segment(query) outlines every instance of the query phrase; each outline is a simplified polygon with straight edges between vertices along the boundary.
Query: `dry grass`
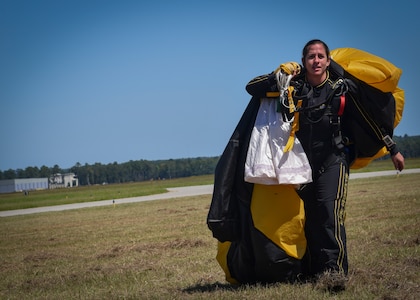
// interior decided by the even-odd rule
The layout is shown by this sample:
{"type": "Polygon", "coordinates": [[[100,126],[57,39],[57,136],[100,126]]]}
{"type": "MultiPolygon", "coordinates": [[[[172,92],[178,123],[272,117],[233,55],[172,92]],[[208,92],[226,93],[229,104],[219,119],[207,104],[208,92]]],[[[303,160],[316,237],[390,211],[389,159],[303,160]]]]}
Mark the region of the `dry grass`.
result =
{"type": "Polygon", "coordinates": [[[350,186],[350,193],[351,197],[348,203],[348,220],[347,220],[350,262],[352,266],[350,279],[355,287],[363,287],[380,299],[418,299],[420,295],[420,192],[419,182],[420,175],[377,178],[366,181],[354,181],[350,186]]]}
{"type": "Polygon", "coordinates": [[[146,202],[131,204],[11,217],[0,218],[0,299],[7,299],[258,299],[380,299],[415,299],[420,297],[420,256],[419,252],[420,226],[420,201],[419,174],[350,181],[347,221],[350,274],[347,290],[339,294],[332,295],[317,289],[310,284],[282,284],[233,287],[224,281],[224,274],[215,260],[216,243],[206,226],[205,221],[211,197],[204,196],[146,202]]]}

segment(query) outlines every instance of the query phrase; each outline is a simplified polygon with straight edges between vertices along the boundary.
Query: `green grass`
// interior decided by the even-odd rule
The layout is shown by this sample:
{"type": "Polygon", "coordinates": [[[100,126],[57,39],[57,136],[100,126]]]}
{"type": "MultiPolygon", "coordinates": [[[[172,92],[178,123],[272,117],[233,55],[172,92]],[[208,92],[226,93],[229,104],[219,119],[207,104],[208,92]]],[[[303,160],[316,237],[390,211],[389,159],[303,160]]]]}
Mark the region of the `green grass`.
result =
{"type": "Polygon", "coordinates": [[[21,193],[16,193],[0,194],[0,211],[19,209],[75,203],[104,200],[125,198],[150,195],[154,194],[165,193],[167,188],[174,187],[211,184],[213,183],[213,175],[208,175],[204,176],[199,176],[169,180],[165,180],[106,185],[81,186],[76,188],[71,188],[47,190],[30,191],[28,196],[21,193]]]}
{"type": "Polygon", "coordinates": [[[0,299],[7,299],[334,299],[419,299],[420,295],[420,189],[418,185],[420,174],[402,174],[398,176],[390,176],[367,179],[350,180],[347,205],[347,230],[350,271],[347,289],[340,294],[331,295],[309,284],[283,284],[244,286],[237,287],[226,284],[223,272],[215,260],[216,244],[205,224],[206,217],[211,199],[210,195],[110,206],[0,218],[0,299]]]}
{"type": "MultiPolygon", "coordinates": [[[[393,165],[391,160],[389,159],[386,159],[382,160],[376,160],[372,162],[367,166],[361,169],[352,170],[352,172],[367,172],[378,171],[391,170],[393,169],[393,165]]],[[[420,168],[420,158],[410,158],[405,160],[405,168],[407,169],[420,168]]]]}
{"type": "MultiPolygon", "coordinates": [[[[104,185],[83,186],[75,188],[48,190],[31,191],[27,197],[22,193],[18,193],[0,194],[0,211],[66,204],[113,199],[117,199],[163,193],[167,191],[167,188],[174,187],[213,184],[213,175],[191,177],[166,180],[152,181],[120,184],[104,185]]],[[[352,170],[352,172],[369,172],[374,171],[389,170],[393,168],[391,160],[387,159],[374,161],[368,166],[362,169],[352,170]]],[[[406,168],[420,168],[420,158],[406,160],[406,168]]]]}

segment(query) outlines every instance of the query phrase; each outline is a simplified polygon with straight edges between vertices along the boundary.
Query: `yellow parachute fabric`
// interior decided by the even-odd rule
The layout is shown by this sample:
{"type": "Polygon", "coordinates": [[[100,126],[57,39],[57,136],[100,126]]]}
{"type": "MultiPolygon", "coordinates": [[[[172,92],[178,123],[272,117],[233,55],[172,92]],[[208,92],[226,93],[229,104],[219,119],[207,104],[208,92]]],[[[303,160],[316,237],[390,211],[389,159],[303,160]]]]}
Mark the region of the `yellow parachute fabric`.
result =
{"type": "Polygon", "coordinates": [[[384,92],[393,92],[397,87],[399,79],[403,71],[386,60],[377,56],[364,51],[353,48],[339,48],[331,51],[331,58],[341,66],[348,72],[357,78],[384,92]]]}
{"type": "MultiPolygon", "coordinates": [[[[402,70],[386,60],[380,57],[358,49],[352,48],[339,48],[331,51],[331,58],[341,66],[346,71],[360,80],[384,92],[391,92],[395,99],[396,106],[394,124],[394,128],[398,125],[402,117],[404,105],[404,91],[397,86],[402,72],[402,70]]],[[[370,163],[371,161],[387,154],[388,152],[384,146],[375,156],[368,158],[357,158],[350,168],[355,169],[364,167],[370,163]]]]}
{"type": "Polygon", "coordinates": [[[219,242],[218,243],[216,259],[224,272],[225,272],[226,281],[227,281],[232,284],[239,284],[239,282],[231,276],[229,269],[227,260],[227,256],[229,249],[232,243],[228,241],[223,243],[219,242]]]}
{"type": "Polygon", "coordinates": [[[304,230],[305,217],[304,210],[304,206],[303,202],[296,192],[294,186],[290,185],[265,185],[255,184],[253,191],[251,203],[251,211],[254,227],[260,231],[274,243],[284,250],[288,255],[297,259],[302,259],[306,249],[306,240],[304,230]]]}
{"type": "MultiPolygon", "coordinates": [[[[305,216],[303,202],[296,192],[294,186],[290,185],[266,185],[254,184],[253,192],[251,202],[251,213],[254,226],[257,229],[274,243],[285,251],[287,255],[297,259],[302,259],[305,253],[307,244],[304,231],[305,216]]],[[[228,265],[227,258],[231,242],[218,243],[216,259],[225,273],[226,280],[233,284],[238,284],[237,280],[231,276],[228,265]]]]}
{"type": "Polygon", "coordinates": [[[393,91],[393,95],[395,99],[396,103],[396,113],[394,123],[394,128],[397,127],[397,126],[401,120],[403,114],[404,104],[405,103],[404,98],[404,90],[403,90],[398,87],[395,87],[397,88],[393,91]]]}

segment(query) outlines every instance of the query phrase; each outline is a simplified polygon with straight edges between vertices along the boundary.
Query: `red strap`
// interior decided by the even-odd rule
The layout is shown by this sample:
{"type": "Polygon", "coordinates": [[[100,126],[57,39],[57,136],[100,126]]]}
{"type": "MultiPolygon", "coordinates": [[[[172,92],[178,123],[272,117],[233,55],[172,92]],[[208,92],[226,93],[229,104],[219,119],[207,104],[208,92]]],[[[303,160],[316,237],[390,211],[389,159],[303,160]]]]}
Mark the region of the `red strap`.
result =
{"type": "Polygon", "coordinates": [[[338,113],[338,116],[342,116],[344,112],[345,104],[345,94],[343,93],[340,97],[340,105],[338,113]]]}

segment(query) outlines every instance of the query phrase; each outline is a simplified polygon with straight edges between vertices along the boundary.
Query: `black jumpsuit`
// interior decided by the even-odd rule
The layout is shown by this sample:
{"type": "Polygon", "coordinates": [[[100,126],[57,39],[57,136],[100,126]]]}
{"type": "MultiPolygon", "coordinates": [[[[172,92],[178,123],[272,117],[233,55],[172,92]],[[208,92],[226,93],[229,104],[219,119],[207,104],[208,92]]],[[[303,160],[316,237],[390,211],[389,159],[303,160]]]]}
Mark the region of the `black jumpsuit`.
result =
{"type": "MultiPolygon", "coordinates": [[[[302,110],[299,114],[299,129],[296,134],[304,149],[312,169],[313,182],[301,187],[297,192],[304,202],[306,219],[305,226],[305,232],[308,248],[304,260],[304,270],[307,275],[315,275],[327,271],[335,271],[347,275],[348,269],[346,242],[346,236],[344,224],[345,216],[345,208],[349,170],[349,159],[345,147],[338,147],[334,138],[340,128],[337,124],[337,116],[340,104],[339,95],[330,96],[335,82],[328,77],[320,86],[312,87],[304,80],[297,89],[293,100],[303,100],[302,110]]],[[[278,91],[274,73],[253,78],[247,85],[246,89],[251,95],[261,98],[266,96],[267,92],[278,91]]]]}

